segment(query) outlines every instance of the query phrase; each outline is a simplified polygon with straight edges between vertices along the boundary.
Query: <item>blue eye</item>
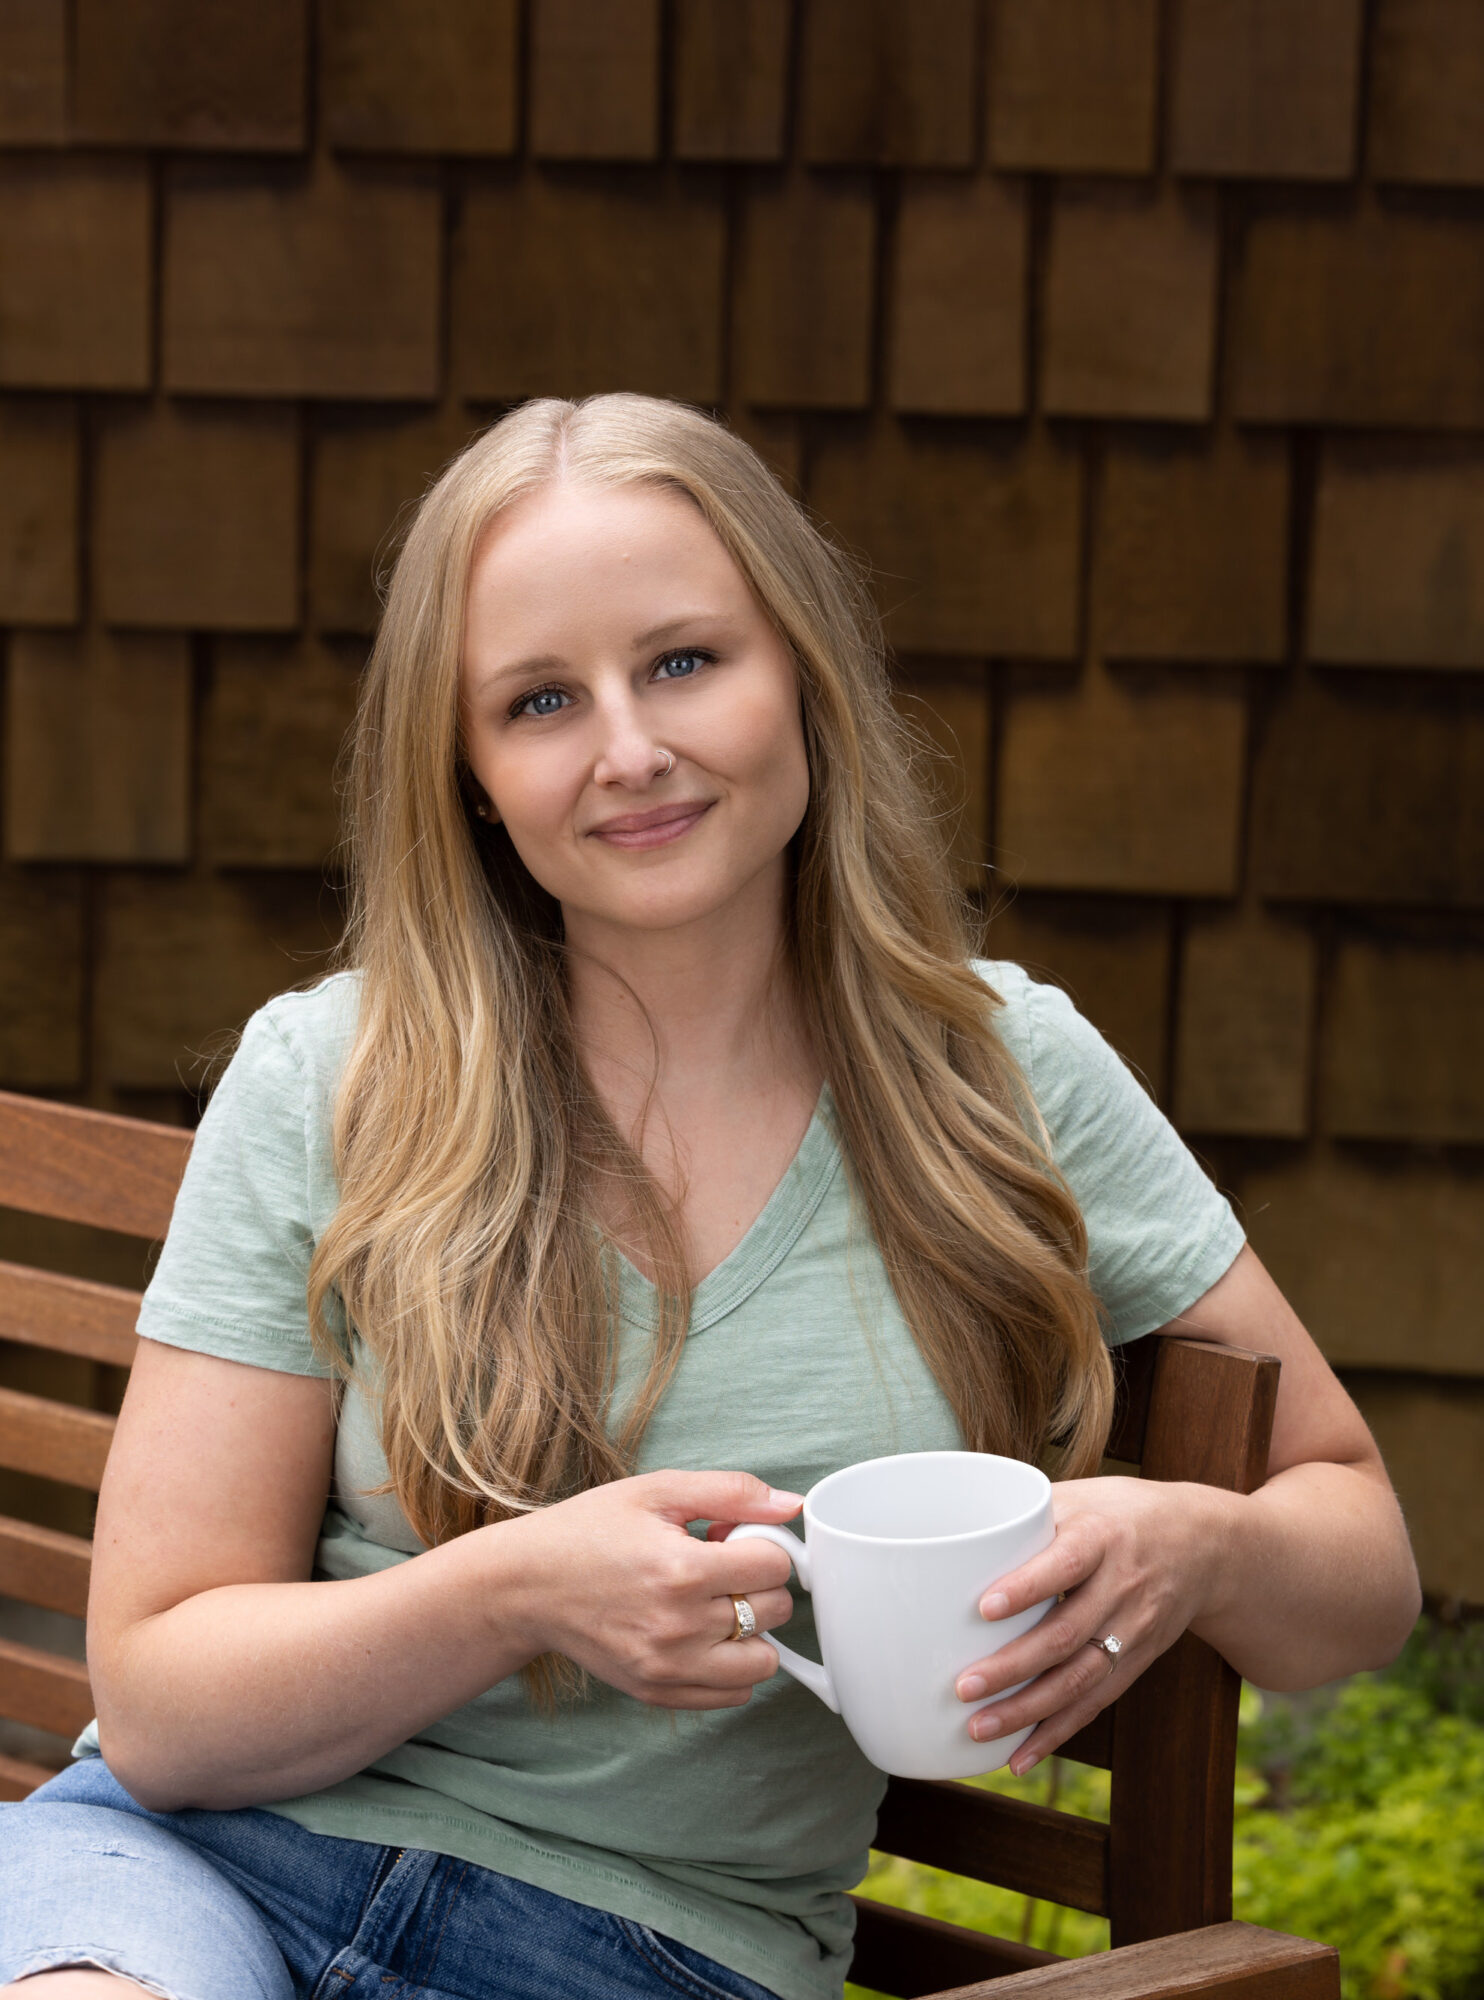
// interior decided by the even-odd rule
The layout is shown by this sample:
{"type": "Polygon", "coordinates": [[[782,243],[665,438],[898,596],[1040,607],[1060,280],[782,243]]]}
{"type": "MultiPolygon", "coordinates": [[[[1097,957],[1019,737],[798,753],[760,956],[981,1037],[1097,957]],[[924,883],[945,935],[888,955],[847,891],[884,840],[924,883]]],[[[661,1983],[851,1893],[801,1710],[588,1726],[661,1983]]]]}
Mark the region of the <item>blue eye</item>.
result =
{"type": "Polygon", "coordinates": [[[687,678],[694,674],[698,667],[709,661],[713,656],[702,649],[687,649],[664,655],[655,667],[657,673],[662,669],[673,669],[665,678],[687,678]]]}
{"type": "Polygon", "coordinates": [[[517,702],[512,711],[512,715],[531,715],[539,718],[554,715],[566,704],[568,698],[561,690],[554,688],[545,688],[534,691],[517,702]]]}

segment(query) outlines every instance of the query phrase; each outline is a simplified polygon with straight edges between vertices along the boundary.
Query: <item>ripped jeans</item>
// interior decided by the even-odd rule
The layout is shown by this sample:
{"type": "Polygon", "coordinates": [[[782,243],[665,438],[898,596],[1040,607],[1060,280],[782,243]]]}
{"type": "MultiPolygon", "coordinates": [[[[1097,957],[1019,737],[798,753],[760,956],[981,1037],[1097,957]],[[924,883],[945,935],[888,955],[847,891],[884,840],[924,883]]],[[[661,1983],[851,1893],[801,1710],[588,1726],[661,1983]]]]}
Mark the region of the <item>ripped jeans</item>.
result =
{"type": "Polygon", "coordinates": [[[254,1809],[148,1814],[122,1789],[99,1757],[77,1762],[19,1804],[0,1807],[0,1984],[67,1966],[90,1966],[122,1974],[164,2000],[438,2000],[764,2000],[774,1997],[752,1980],[645,1926],[452,1857],[314,1834],[280,1815],[254,1809]]]}

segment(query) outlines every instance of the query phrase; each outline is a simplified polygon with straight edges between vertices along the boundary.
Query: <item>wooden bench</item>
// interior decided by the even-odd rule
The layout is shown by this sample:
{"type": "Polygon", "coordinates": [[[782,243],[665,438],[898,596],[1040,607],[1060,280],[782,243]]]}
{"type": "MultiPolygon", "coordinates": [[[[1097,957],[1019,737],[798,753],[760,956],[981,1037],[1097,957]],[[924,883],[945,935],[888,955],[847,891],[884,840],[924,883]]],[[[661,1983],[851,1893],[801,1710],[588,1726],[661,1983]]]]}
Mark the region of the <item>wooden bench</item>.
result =
{"type": "MultiPolygon", "coordinates": [[[[962,1784],[892,1780],[879,1822],[879,1849],[1110,1919],[1112,1951],[1075,1961],[861,1899],[854,1980],[903,1997],[994,1990],[1013,2000],[1135,2000],[1135,1996],[1197,1994],[1247,2000],[1338,2000],[1338,1956],[1329,1948],[1230,1921],[1232,1819],[1239,1679],[1213,1651],[1188,1634],[1061,1753],[1111,1771],[1111,1815],[1107,1825],[962,1784]]],[[[1120,1360],[1118,1414],[1109,1454],[1155,1479],[1195,1480],[1246,1493],[1263,1480],[1279,1364],[1191,1338],[1137,1342],[1120,1360]]],[[[163,1237],[191,1138],[178,1130],[0,1093],[0,1205],[151,1239],[163,1237]]],[[[3,1262],[0,1266],[0,1338],[114,1364],[132,1360],[137,1293],[3,1262]]],[[[0,1464],[97,1491],[113,1431],[112,1417],[0,1387],[0,1464]]],[[[84,1616],[91,1545],[84,1538],[0,1517],[0,1596],[84,1616]]],[[[71,1738],[93,1715],[86,1671],[76,1660],[0,1639],[0,1715],[71,1738]]],[[[0,1757],[0,1798],[20,1799],[51,1773],[16,1757],[0,1757]]]]}

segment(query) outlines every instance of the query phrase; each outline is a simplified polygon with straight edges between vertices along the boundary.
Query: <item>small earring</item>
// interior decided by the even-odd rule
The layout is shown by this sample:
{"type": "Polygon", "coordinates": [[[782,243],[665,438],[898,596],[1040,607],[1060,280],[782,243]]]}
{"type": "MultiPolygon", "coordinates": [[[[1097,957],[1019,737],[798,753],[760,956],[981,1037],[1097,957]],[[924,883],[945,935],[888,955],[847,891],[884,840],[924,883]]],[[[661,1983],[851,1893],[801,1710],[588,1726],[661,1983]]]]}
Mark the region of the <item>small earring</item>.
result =
{"type": "Polygon", "coordinates": [[[487,802],[480,802],[475,807],[476,815],[482,819],[488,820],[490,816],[489,806],[487,802]]]}
{"type": "Polygon", "coordinates": [[[660,750],[660,754],[666,758],[666,763],[664,767],[657,775],[667,777],[672,773],[675,766],[675,759],[672,753],[661,746],[657,746],[660,750]]]}

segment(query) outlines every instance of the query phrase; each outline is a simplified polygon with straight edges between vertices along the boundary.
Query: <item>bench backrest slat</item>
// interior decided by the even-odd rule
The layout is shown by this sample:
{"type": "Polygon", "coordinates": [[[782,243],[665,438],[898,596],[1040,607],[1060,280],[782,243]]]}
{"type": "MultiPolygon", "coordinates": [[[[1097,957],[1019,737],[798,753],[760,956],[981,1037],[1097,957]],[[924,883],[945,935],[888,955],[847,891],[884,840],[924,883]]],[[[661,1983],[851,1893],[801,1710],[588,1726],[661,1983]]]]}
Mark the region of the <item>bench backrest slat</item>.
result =
{"type": "Polygon", "coordinates": [[[115,1428],[114,1418],[15,1390],[0,1388],[0,1467],[50,1478],[97,1492],[115,1428]]]}
{"type": "Polygon", "coordinates": [[[876,1845],[887,1852],[1001,1886],[1037,1899],[1052,1900],[1098,1915],[1107,1915],[1109,1830],[1104,1824],[960,1783],[892,1779],[880,1813],[876,1845]]]}
{"type": "Polygon", "coordinates": [[[86,1666],[82,1663],[0,1637],[0,1681],[6,1688],[6,1707],[13,1718],[31,1726],[72,1738],[84,1729],[94,1714],[86,1666]]]}
{"type": "Polygon", "coordinates": [[[0,1515],[0,1596],[78,1617],[86,1615],[92,1544],[85,1538],[0,1515]]]}
{"type": "Polygon", "coordinates": [[[83,1280],[0,1260],[0,1338],[124,1367],[131,1366],[137,1344],[135,1329],[141,1294],[124,1288],[83,1280]]]}
{"type": "Polygon", "coordinates": [[[193,1135],[183,1130],[0,1091],[0,1205],[154,1240],[165,1234],[193,1135]]]}

